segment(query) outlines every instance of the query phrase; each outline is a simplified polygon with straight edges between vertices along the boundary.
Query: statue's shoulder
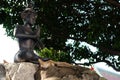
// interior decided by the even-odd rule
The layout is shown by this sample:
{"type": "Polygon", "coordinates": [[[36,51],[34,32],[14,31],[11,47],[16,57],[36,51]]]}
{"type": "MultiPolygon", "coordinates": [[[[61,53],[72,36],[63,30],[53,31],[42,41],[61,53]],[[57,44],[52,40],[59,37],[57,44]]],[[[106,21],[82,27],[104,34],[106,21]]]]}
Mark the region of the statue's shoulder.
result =
{"type": "Polygon", "coordinates": [[[23,25],[16,25],[16,30],[24,30],[23,27],[24,29],[23,25]]]}
{"type": "Polygon", "coordinates": [[[16,34],[17,31],[17,33],[20,32],[24,32],[23,25],[16,25],[15,29],[14,29],[16,34]]]}
{"type": "Polygon", "coordinates": [[[22,25],[16,25],[16,28],[22,28],[24,26],[22,25]]]}

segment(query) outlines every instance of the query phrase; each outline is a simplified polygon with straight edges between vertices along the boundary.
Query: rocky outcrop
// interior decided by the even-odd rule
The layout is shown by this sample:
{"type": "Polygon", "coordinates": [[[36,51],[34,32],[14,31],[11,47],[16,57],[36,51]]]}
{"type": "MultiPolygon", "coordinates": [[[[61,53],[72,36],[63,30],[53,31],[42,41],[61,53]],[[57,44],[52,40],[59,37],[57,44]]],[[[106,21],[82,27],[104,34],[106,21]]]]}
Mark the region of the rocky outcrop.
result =
{"type": "Polygon", "coordinates": [[[34,75],[37,70],[38,67],[39,66],[31,63],[5,63],[7,64],[3,64],[5,68],[6,72],[6,80],[34,80],[34,75]]]}
{"type": "Polygon", "coordinates": [[[0,80],[105,80],[105,79],[100,77],[96,72],[84,67],[78,66],[74,66],[70,64],[63,62],[59,62],[50,61],[46,62],[42,62],[41,65],[38,65],[30,63],[10,63],[0,64],[0,80]]]}

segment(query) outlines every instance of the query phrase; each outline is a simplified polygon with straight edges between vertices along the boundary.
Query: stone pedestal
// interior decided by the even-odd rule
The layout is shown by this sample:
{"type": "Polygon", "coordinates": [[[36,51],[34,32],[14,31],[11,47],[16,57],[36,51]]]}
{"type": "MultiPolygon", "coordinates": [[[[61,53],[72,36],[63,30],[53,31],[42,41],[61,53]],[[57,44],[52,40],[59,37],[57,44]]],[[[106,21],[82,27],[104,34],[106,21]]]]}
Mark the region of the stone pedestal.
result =
{"type": "MultiPolygon", "coordinates": [[[[78,66],[71,66],[67,65],[66,67],[66,64],[62,65],[62,63],[61,63],[57,65],[53,65],[53,64],[48,66],[44,68],[44,65],[43,67],[39,67],[39,65],[30,63],[7,63],[3,64],[0,64],[0,80],[107,80],[105,79],[100,77],[95,71],[91,71],[90,69],[84,67],[78,66]]],[[[49,64],[48,62],[47,64],[49,64]]]]}

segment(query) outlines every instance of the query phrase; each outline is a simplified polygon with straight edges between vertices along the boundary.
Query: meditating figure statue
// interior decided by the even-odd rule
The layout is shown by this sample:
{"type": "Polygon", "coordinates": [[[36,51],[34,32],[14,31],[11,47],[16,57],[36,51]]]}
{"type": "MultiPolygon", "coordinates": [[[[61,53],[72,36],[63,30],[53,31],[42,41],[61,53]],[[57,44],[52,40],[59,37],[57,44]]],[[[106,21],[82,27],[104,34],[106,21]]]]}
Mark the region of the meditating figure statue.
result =
{"type": "Polygon", "coordinates": [[[30,5],[21,13],[21,18],[23,19],[24,25],[20,25],[16,26],[15,36],[18,40],[19,46],[19,50],[16,54],[14,58],[14,62],[27,62],[38,63],[38,59],[46,60],[48,59],[43,59],[34,53],[34,50],[35,46],[39,46],[37,47],[42,48],[44,47],[41,41],[39,41],[40,33],[40,28],[39,26],[35,27],[34,26],[35,21],[37,17],[37,15],[35,11],[33,9],[32,4],[28,4],[30,5]]]}

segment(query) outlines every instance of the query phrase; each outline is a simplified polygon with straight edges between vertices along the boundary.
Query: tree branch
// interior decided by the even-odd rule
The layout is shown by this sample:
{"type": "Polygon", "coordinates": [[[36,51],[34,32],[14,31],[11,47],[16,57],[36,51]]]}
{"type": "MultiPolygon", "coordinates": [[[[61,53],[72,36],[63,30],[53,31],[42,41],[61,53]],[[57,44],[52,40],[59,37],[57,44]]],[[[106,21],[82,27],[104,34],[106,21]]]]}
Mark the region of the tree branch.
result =
{"type": "Polygon", "coordinates": [[[94,44],[90,44],[100,49],[100,51],[111,54],[112,55],[120,55],[120,51],[115,50],[111,48],[107,48],[103,46],[105,45],[101,46],[99,46],[94,44]]]}
{"type": "Polygon", "coordinates": [[[115,0],[103,0],[111,4],[120,8],[120,3],[115,0]]]}
{"type": "Polygon", "coordinates": [[[108,48],[103,47],[99,47],[100,50],[104,52],[106,52],[113,55],[120,55],[120,51],[115,50],[108,48]]]}
{"type": "MultiPolygon", "coordinates": [[[[108,53],[112,55],[120,55],[120,51],[115,50],[111,48],[107,48],[103,46],[105,45],[101,46],[99,46],[95,44],[90,44],[91,45],[98,48],[103,52],[108,53]]],[[[88,42],[84,39],[83,38],[79,38],[69,37],[69,39],[72,39],[76,41],[83,41],[89,44],[90,43],[88,42]]]]}
{"type": "Polygon", "coordinates": [[[115,67],[110,61],[105,60],[101,60],[99,61],[86,63],[75,63],[75,65],[87,65],[94,64],[99,62],[103,62],[107,63],[107,65],[111,66],[114,70],[119,71],[120,71],[120,69],[115,67]]]}

